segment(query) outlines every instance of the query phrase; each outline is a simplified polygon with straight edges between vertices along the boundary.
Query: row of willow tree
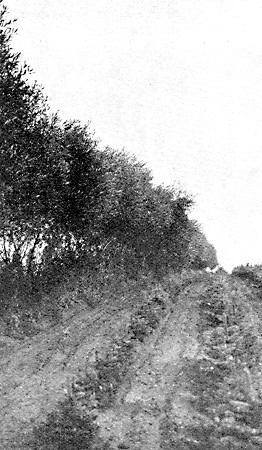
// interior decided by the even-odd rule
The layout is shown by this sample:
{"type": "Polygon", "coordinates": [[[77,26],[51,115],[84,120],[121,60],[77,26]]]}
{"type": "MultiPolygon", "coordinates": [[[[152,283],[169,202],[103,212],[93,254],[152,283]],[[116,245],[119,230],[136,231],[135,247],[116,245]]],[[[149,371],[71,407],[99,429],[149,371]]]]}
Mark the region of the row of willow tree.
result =
{"type": "Polygon", "coordinates": [[[61,122],[57,114],[51,114],[41,87],[30,82],[31,70],[11,48],[12,36],[16,31],[2,0],[0,0],[0,259],[2,270],[6,267],[19,269],[28,276],[38,277],[63,266],[73,265],[80,261],[93,266],[114,261],[131,275],[142,268],[158,275],[165,273],[170,269],[177,270],[189,266],[198,268],[217,265],[215,249],[209,244],[196,224],[189,220],[188,213],[192,205],[192,199],[187,195],[170,188],[154,185],[150,171],[133,157],[109,148],[101,149],[88,125],[83,127],[78,121],[61,122]]]}

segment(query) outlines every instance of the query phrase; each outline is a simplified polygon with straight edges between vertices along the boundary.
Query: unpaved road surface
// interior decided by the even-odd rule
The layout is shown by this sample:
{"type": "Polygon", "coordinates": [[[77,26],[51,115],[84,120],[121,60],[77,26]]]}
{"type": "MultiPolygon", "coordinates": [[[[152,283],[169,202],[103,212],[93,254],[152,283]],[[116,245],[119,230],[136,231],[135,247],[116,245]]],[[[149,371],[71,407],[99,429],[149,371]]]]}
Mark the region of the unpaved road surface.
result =
{"type": "Polygon", "coordinates": [[[194,358],[198,350],[197,331],[197,309],[194,305],[194,301],[201,289],[201,285],[196,285],[190,292],[184,291],[179,297],[177,302],[155,334],[149,338],[138,355],[135,365],[128,374],[113,408],[99,415],[99,423],[102,437],[110,442],[110,448],[114,449],[123,448],[140,450],[157,450],[163,447],[165,440],[165,433],[162,425],[167,417],[183,421],[192,420],[187,387],[183,379],[183,366],[190,358],[194,358]]]}
{"type": "MultiPolygon", "coordinates": [[[[192,420],[187,386],[183,376],[183,368],[189,359],[195,357],[198,351],[197,326],[198,316],[196,300],[203,287],[200,282],[187,288],[175,299],[166,299],[167,308],[158,328],[142,343],[135,347],[134,362],[125,377],[119,389],[114,405],[102,412],[98,412],[99,433],[103,441],[108,442],[110,449],[127,448],[135,450],[156,450],[164,448],[166,438],[164,424],[167,418],[176,418],[176,422],[192,420]]],[[[88,364],[92,365],[96,351],[102,353],[107,351],[114,336],[124,336],[132,311],[127,307],[120,308],[107,306],[104,311],[85,308],[63,323],[21,343],[11,345],[10,350],[2,354],[0,376],[0,449],[13,448],[10,439],[18,432],[30,430],[30,420],[41,421],[65,395],[68,380],[88,364]]]]}
{"type": "Polygon", "coordinates": [[[31,421],[41,419],[47,415],[65,395],[65,391],[68,387],[68,382],[82,370],[88,362],[94,361],[96,351],[105,352],[110,345],[110,339],[117,334],[120,336],[126,324],[129,320],[130,312],[127,308],[118,311],[113,307],[108,307],[101,313],[100,309],[94,310],[87,307],[62,323],[43,332],[31,339],[26,339],[24,343],[16,342],[10,342],[9,351],[5,348],[1,356],[0,379],[0,449],[9,449],[8,444],[10,438],[14,433],[27,429],[31,421]]]}

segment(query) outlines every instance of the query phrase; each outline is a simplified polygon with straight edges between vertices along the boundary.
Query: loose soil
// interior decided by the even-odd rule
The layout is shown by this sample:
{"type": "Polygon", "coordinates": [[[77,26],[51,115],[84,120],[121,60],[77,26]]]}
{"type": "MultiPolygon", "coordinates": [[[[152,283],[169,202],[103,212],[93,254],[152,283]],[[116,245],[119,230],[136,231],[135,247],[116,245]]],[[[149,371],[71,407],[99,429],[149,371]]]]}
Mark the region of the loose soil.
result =
{"type": "MultiPolygon", "coordinates": [[[[135,450],[143,450],[168,448],[168,438],[165,429],[166,421],[186,423],[195,420],[194,413],[191,404],[190,392],[184,372],[191,359],[196,357],[198,350],[198,337],[197,324],[198,320],[197,299],[203,288],[203,283],[199,282],[185,289],[176,298],[170,299],[166,298],[166,312],[157,329],[141,343],[137,343],[134,352],[134,362],[128,371],[119,389],[113,406],[103,411],[98,411],[99,432],[102,439],[110,445],[109,449],[127,448],[135,450]]],[[[10,339],[6,341],[1,350],[0,391],[1,398],[0,407],[0,436],[3,449],[10,449],[21,434],[29,433],[32,427],[32,423],[37,424],[44,420],[48,413],[56,408],[57,403],[65,397],[69,382],[88,366],[94,363],[97,353],[101,355],[106,354],[114,338],[124,336],[135,308],[122,304],[112,306],[108,303],[101,312],[101,305],[97,308],[84,307],[61,323],[21,343],[10,339]]]]}
{"type": "Polygon", "coordinates": [[[155,450],[163,448],[166,438],[163,432],[163,424],[166,419],[185,423],[194,419],[194,414],[190,402],[189,390],[183,372],[184,367],[188,365],[189,361],[196,356],[198,350],[197,331],[197,323],[198,313],[194,302],[202,288],[201,284],[182,293],[155,334],[138,350],[135,365],[128,374],[119,393],[115,406],[99,416],[99,421],[101,436],[110,443],[110,448],[114,449],[121,448],[127,448],[135,450],[155,450]]]}

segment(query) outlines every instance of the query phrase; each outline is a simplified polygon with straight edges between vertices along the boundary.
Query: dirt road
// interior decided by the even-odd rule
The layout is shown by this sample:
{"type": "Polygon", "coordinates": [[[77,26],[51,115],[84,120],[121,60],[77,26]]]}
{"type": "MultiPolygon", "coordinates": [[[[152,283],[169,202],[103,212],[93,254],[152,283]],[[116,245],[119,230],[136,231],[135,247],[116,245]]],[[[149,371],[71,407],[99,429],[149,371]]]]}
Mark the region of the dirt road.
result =
{"type": "MultiPolygon", "coordinates": [[[[63,323],[41,333],[32,339],[26,339],[24,343],[14,342],[1,358],[0,377],[0,440],[7,443],[13,434],[31,427],[29,422],[41,420],[53,409],[59,401],[65,397],[65,390],[68,386],[68,382],[84,368],[88,359],[91,364],[95,357],[95,351],[106,352],[110,344],[110,340],[117,332],[120,337],[126,323],[129,321],[130,312],[126,309],[117,311],[112,307],[108,307],[101,313],[101,309],[93,310],[85,308],[63,323]]],[[[2,448],[9,448],[7,444],[2,448]]]]}
{"type": "Polygon", "coordinates": [[[127,375],[124,383],[119,393],[116,403],[113,408],[99,415],[99,423],[102,437],[110,442],[111,449],[126,448],[134,450],[157,450],[163,447],[166,438],[165,434],[164,425],[167,418],[176,417],[176,421],[192,420],[187,387],[183,378],[183,366],[188,363],[188,359],[195,357],[198,349],[197,334],[197,323],[198,313],[194,302],[202,288],[202,285],[196,285],[189,291],[185,290],[180,296],[156,333],[145,342],[140,354],[138,353],[135,365],[127,375]]]}
{"type": "MultiPolygon", "coordinates": [[[[133,363],[119,388],[114,406],[98,414],[99,432],[103,441],[108,441],[111,449],[125,448],[147,450],[164,448],[166,436],[165,422],[174,416],[179,421],[190,417],[190,406],[187,396],[188,389],[183,378],[183,368],[189,359],[195,357],[198,348],[197,335],[197,324],[198,316],[196,300],[203,287],[200,282],[185,289],[175,299],[166,299],[166,312],[157,329],[142,343],[135,346],[133,363]]],[[[48,413],[54,409],[58,401],[65,397],[65,388],[69,379],[88,363],[93,364],[96,350],[102,353],[107,351],[113,338],[117,335],[119,339],[125,334],[132,310],[128,307],[119,310],[109,305],[102,313],[100,307],[96,310],[84,309],[63,323],[40,334],[33,339],[16,345],[2,358],[0,376],[0,434],[3,449],[10,448],[8,443],[11,435],[20,431],[29,431],[31,421],[41,421],[48,413]]]]}

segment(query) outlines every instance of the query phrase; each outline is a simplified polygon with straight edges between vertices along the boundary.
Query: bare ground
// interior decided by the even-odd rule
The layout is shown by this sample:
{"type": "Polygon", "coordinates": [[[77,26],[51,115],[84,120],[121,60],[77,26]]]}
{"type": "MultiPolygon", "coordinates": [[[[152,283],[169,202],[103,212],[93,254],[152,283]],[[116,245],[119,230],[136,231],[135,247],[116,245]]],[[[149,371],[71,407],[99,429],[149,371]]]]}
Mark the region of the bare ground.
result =
{"type": "MultiPolygon", "coordinates": [[[[196,304],[196,299],[203,288],[203,284],[199,283],[183,291],[174,302],[166,299],[167,305],[166,314],[156,331],[141,344],[136,346],[133,364],[120,387],[115,403],[111,408],[98,413],[98,420],[101,438],[109,443],[111,449],[126,448],[137,450],[143,450],[168,448],[168,437],[163,426],[166,420],[174,420],[178,423],[186,423],[193,420],[194,412],[191,407],[189,389],[183,371],[189,360],[196,357],[198,349],[197,328],[198,314],[196,304]]],[[[88,364],[92,366],[97,351],[106,353],[114,337],[124,335],[132,312],[130,305],[112,305],[108,304],[101,314],[101,308],[93,309],[84,307],[76,314],[68,318],[61,324],[44,331],[32,339],[27,339],[22,344],[9,341],[2,350],[0,378],[0,436],[3,449],[11,448],[9,440],[20,432],[30,431],[31,421],[42,421],[46,414],[56,408],[57,402],[65,397],[69,380],[88,364]]]]}
{"type": "Polygon", "coordinates": [[[194,412],[190,404],[189,388],[183,376],[183,368],[190,358],[195,358],[198,350],[197,333],[197,309],[194,305],[194,301],[201,289],[201,285],[197,285],[189,292],[185,292],[180,295],[178,301],[167,315],[157,332],[153,335],[138,353],[135,365],[129,373],[119,393],[115,406],[99,416],[99,423],[102,437],[109,441],[112,449],[125,448],[136,450],[157,450],[164,447],[166,438],[162,424],[166,418],[186,423],[193,420],[194,412]]]}
{"type": "Polygon", "coordinates": [[[87,362],[91,365],[95,358],[96,350],[101,353],[106,352],[112,339],[116,334],[121,337],[130,316],[130,309],[126,308],[118,310],[114,307],[107,306],[101,315],[101,308],[93,310],[84,306],[78,313],[67,319],[63,323],[44,331],[32,339],[27,339],[22,343],[13,341],[9,339],[6,346],[2,350],[0,376],[0,436],[3,448],[8,448],[3,443],[8,441],[13,434],[30,428],[30,421],[41,421],[65,396],[69,380],[78,376],[80,370],[85,369],[87,362]]]}

